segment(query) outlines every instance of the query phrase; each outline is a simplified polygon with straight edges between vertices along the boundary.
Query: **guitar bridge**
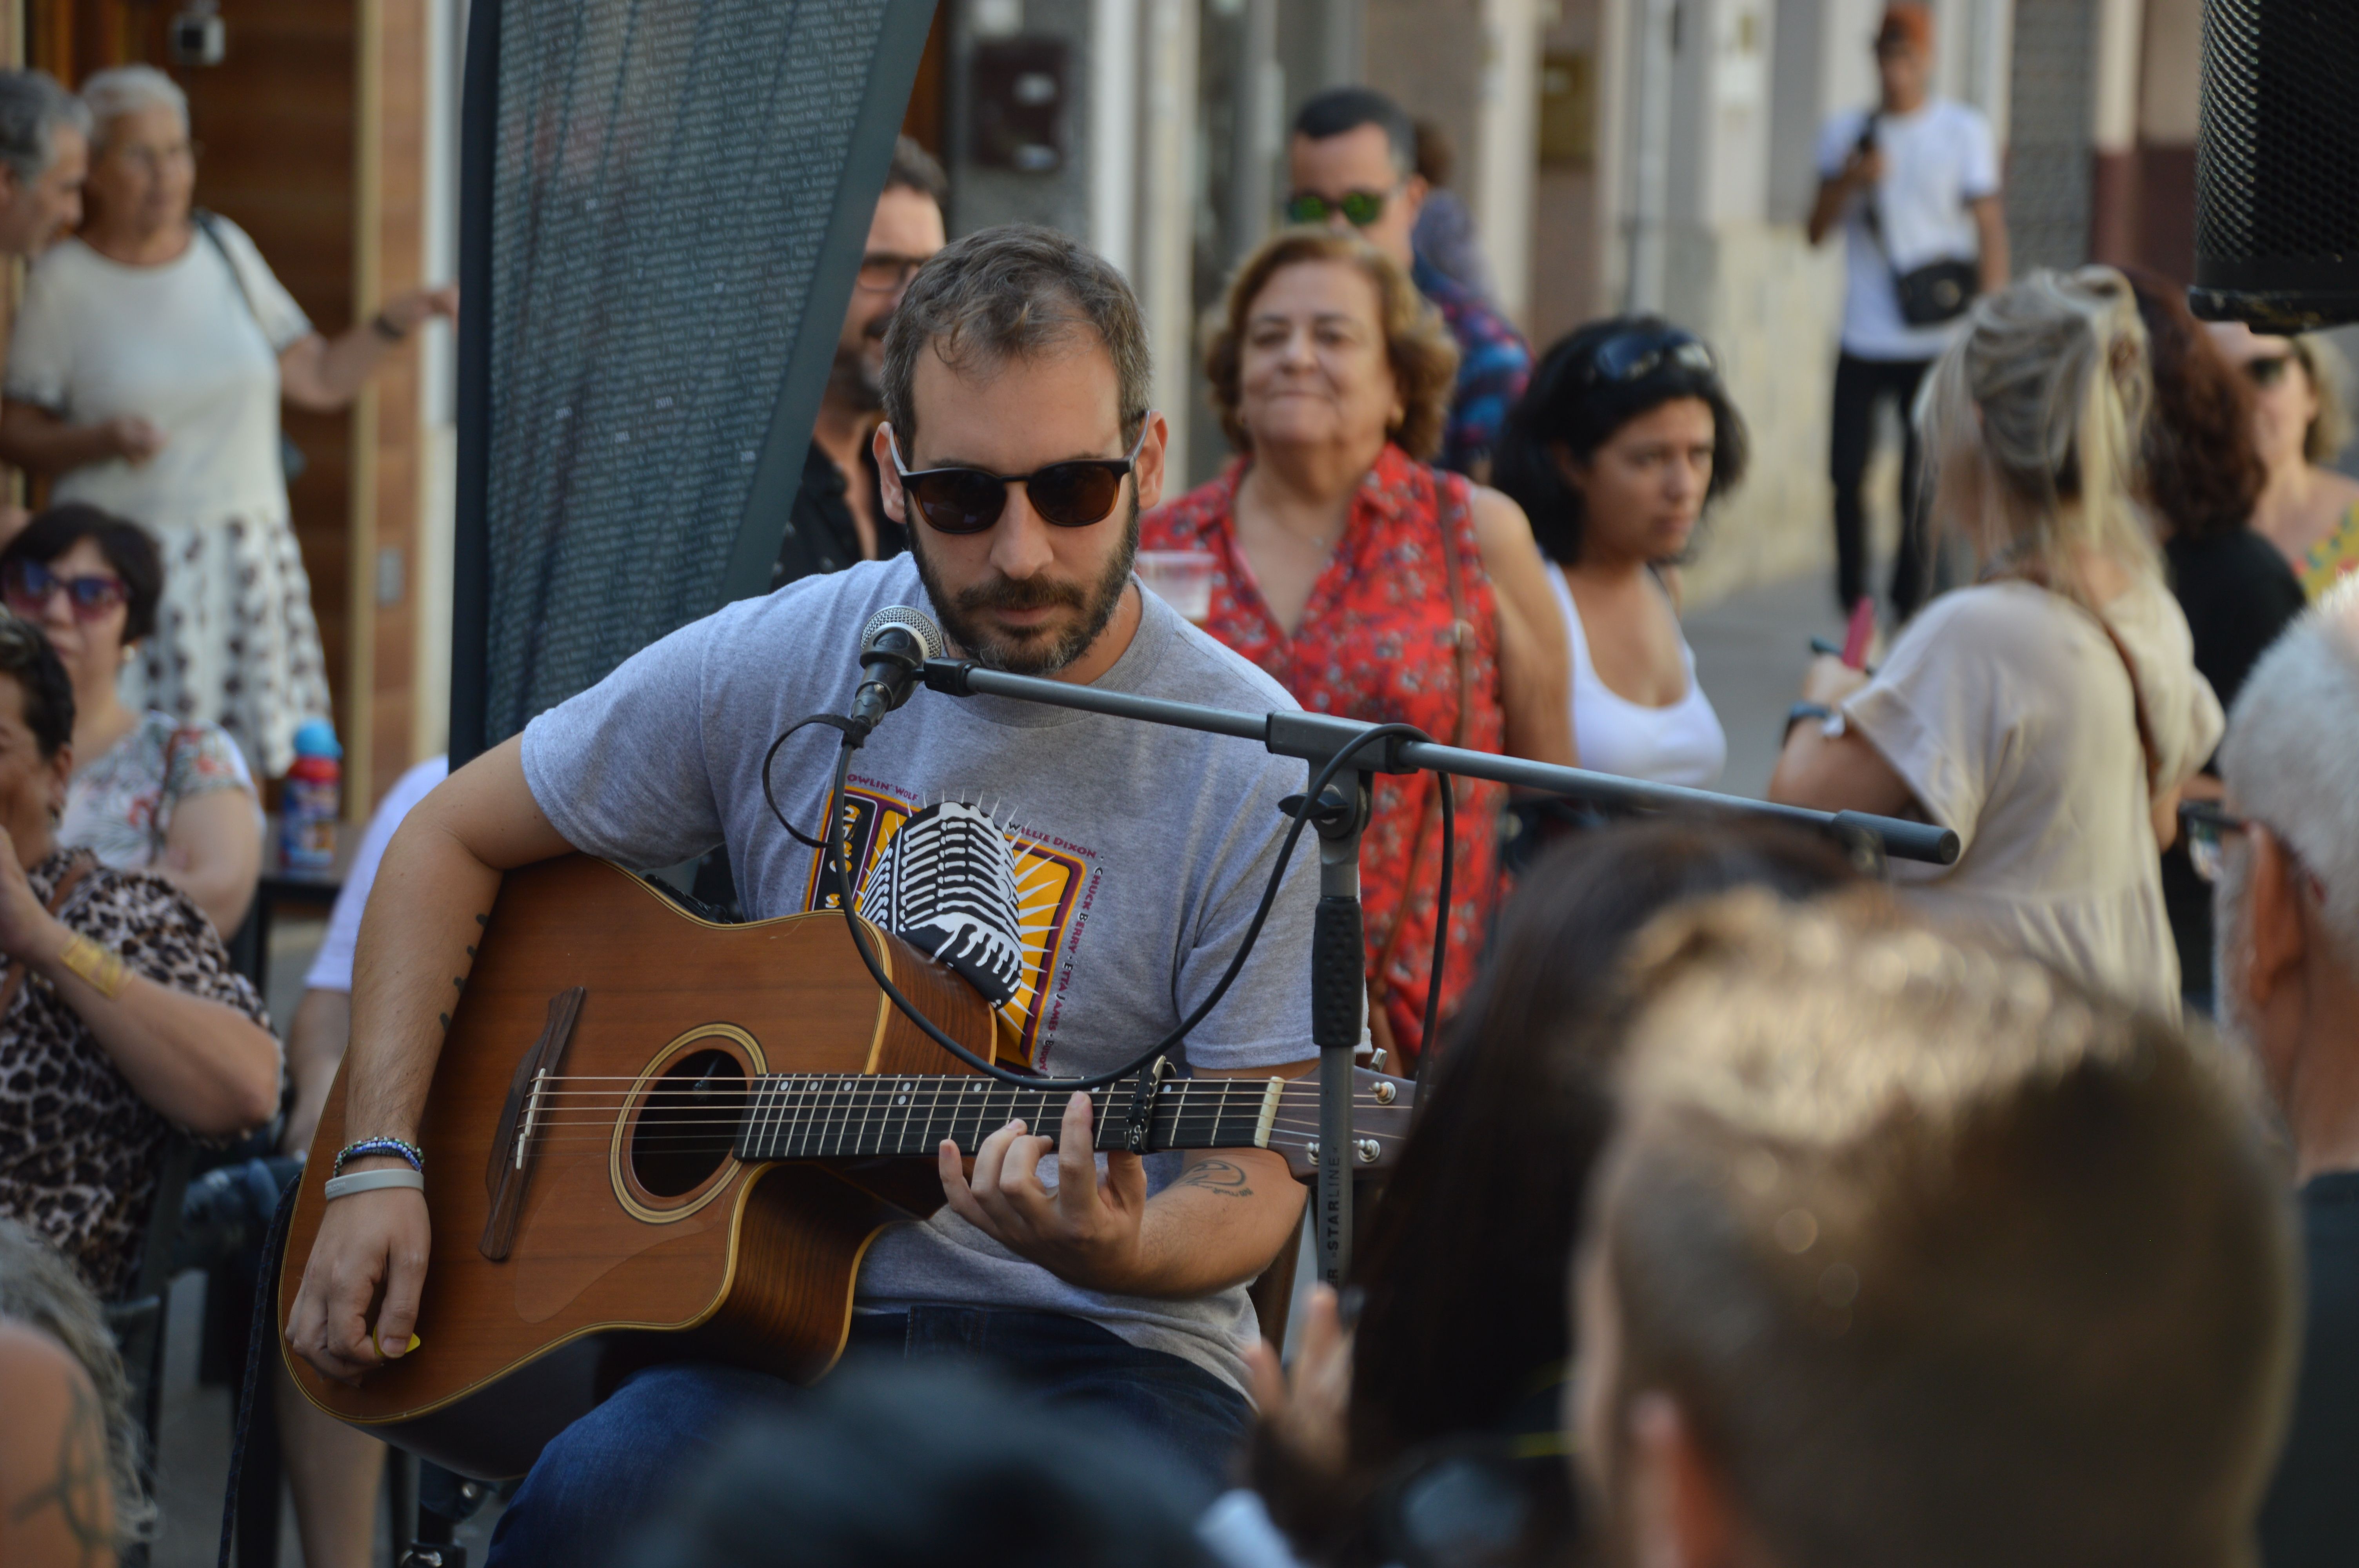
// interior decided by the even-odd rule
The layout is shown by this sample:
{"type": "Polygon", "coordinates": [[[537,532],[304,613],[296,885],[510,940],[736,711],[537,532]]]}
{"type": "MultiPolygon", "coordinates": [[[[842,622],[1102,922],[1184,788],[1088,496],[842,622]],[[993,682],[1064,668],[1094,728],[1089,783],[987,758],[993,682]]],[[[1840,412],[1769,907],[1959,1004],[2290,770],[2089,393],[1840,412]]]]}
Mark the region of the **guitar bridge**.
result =
{"type": "Polygon", "coordinates": [[[549,1076],[560,1066],[587,995],[585,988],[574,987],[552,996],[543,1032],[519,1062],[492,1147],[485,1182],[492,1202],[478,1249],[488,1260],[502,1261],[509,1255],[529,1177],[529,1155],[549,1076]]]}

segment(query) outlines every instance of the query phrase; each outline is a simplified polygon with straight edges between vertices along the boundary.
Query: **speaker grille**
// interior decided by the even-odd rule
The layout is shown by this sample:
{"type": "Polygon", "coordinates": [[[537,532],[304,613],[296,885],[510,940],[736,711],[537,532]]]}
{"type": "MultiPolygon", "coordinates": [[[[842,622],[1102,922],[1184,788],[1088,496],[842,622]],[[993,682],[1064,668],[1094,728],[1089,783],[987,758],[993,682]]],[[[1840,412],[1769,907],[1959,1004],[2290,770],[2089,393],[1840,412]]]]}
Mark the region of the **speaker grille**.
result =
{"type": "Polygon", "coordinates": [[[2305,288],[2321,285],[2315,265],[2274,271],[2265,264],[2359,262],[2359,95],[2352,78],[2359,60],[2359,5],[2345,0],[2209,0],[2205,6],[2203,77],[2197,163],[2197,276],[2234,287],[2305,288]]]}
{"type": "MultiPolygon", "coordinates": [[[[490,470],[487,494],[489,611],[484,674],[486,745],[516,731],[535,714],[593,684],[636,650],[716,607],[790,351],[797,341],[884,27],[888,0],[506,0],[501,24],[491,225],[490,470]]],[[[842,304],[831,298],[811,329],[833,341],[842,304]]]]}

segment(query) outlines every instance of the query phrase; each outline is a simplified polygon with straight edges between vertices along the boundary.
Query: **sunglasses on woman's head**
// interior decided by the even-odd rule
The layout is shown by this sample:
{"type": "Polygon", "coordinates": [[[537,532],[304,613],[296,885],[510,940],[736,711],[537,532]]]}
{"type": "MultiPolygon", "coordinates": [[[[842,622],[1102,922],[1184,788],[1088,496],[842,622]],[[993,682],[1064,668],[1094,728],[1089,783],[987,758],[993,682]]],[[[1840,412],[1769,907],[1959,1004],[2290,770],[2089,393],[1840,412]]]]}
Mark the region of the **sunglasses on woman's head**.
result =
{"type": "Polygon", "coordinates": [[[1332,213],[1340,212],[1352,226],[1364,229],[1382,217],[1390,192],[1353,189],[1334,200],[1316,192],[1300,191],[1289,196],[1285,210],[1288,222],[1299,224],[1323,224],[1332,213]]]}
{"type": "Polygon", "coordinates": [[[1585,378],[1590,384],[1635,382],[1665,368],[1680,368],[1706,375],[1716,374],[1716,364],[1709,348],[1691,334],[1677,329],[1625,331],[1607,340],[1592,355],[1585,378]]]}
{"type": "Polygon", "coordinates": [[[76,620],[97,621],[127,600],[127,586],[117,577],[95,575],[64,579],[41,563],[20,559],[8,564],[0,579],[0,594],[11,609],[29,619],[38,615],[60,588],[65,591],[76,620]]]}
{"type": "Polygon", "coordinates": [[[897,432],[888,432],[888,447],[902,487],[929,527],[947,535],[973,535],[994,527],[1004,511],[1009,484],[1024,483],[1031,507],[1044,521],[1061,528],[1082,528],[1102,522],[1114,510],[1125,479],[1131,474],[1147,435],[1145,419],[1130,455],[1121,459],[1074,460],[1049,465],[1025,475],[1001,475],[972,467],[947,467],[910,471],[897,449],[897,432]]]}

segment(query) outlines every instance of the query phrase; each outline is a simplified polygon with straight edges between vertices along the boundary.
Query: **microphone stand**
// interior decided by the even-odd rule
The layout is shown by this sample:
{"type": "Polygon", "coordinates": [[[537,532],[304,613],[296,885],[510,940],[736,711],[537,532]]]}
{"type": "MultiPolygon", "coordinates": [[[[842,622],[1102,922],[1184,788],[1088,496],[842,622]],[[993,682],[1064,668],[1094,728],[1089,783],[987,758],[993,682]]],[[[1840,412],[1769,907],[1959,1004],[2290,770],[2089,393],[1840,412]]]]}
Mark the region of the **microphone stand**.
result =
{"type": "Polygon", "coordinates": [[[1777,820],[1831,834],[1872,869],[1886,857],[1950,865],[1962,849],[1955,832],[1935,825],[1848,811],[1830,813],[1609,775],[1412,740],[1364,722],[1301,712],[1243,712],[991,670],[971,661],[938,657],[926,660],[919,673],[929,689],[956,697],[988,695],[1258,741],[1271,753],[1304,761],[1313,781],[1341,756],[1355,763],[1305,808],[1320,838],[1321,892],[1312,936],[1312,1033],[1320,1055],[1321,1094],[1316,1211],[1321,1279],[1340,1289],[1349,1270],[1351,1239],[1351,1168],[1358,1153],[1352,1133],[1353,1068],[1365,999],[1358,856],[1375,773],[1433,770],[1537,790],[1619,811],[1701,810],[1777,820]]]}

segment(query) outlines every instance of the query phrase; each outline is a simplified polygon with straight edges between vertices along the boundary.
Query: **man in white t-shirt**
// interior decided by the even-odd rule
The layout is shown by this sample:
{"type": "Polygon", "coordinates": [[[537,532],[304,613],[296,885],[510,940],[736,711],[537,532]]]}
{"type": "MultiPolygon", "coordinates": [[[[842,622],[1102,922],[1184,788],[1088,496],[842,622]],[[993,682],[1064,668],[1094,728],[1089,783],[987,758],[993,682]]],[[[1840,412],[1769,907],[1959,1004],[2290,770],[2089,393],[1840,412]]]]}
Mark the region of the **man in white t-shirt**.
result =
{"type": "Polygon", "coordinates": [[[1844,233],[1847,284],[1832,421],[1831,475],[1834,485],[1838,601],[1845,611],[1868,592],[1864,520],[1859,491],[1872,447],[1876,405],[1889,396],[1903,418],[1903,530],[1890,589],[1894,611],[1904,622],[1925,599],[1928,562],[1919,488],[1919,442],[1908,415],[1924,373],[1948,343],[1959,318],[1913,326],[1903,314],[1897,278],[1938,262],[1976,261],[1982,292],[1995,290],[2008,280],[2008,254],[1995,150],[1988,122],[1975,108],[1930,95],[1933,26],[1926,6],[1905,0],[1887,6],[1875,43],[1882,92],[1876,109],[1839,112],[1822,128],[1816,156],[1821,180],[1807,230],[1814,246],[1839,226],[1844,233]]]}

